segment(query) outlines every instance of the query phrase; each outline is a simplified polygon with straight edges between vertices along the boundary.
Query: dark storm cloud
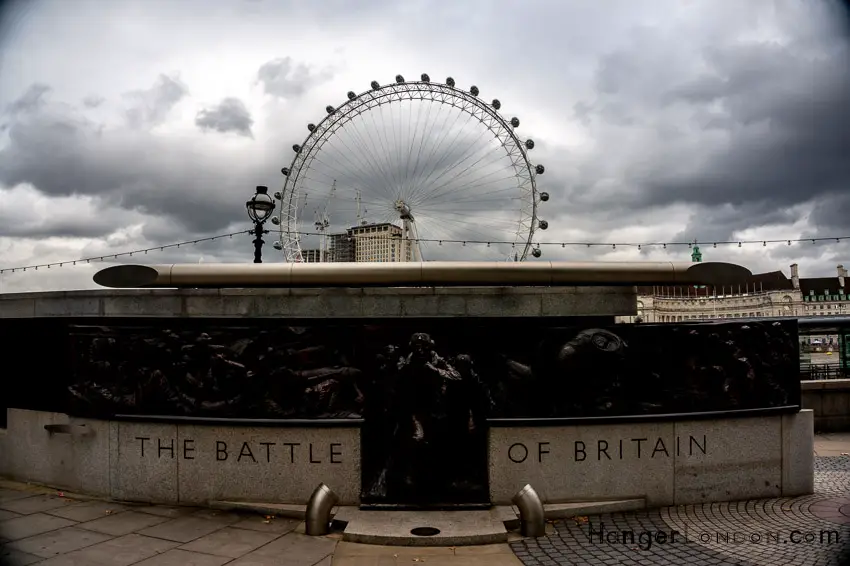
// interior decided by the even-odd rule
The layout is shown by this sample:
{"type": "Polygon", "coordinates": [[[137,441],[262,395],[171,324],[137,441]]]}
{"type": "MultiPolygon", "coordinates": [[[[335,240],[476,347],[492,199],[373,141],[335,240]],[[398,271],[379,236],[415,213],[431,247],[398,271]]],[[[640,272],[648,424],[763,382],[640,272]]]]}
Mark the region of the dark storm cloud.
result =
{"type": "Polygon", "coordinates": [[[576,208],[602,209],[617,217],[676,203],[692,205],[695,212],[688,226],[679,234],[725,240],[737,230],[799,220],[799,204],[824,201],[810,219],[825,228],[842,226],[850,215],[850,201],[844,198],[850,191],[850,74],[848,36],[837,32],[834,23],[812,18],[801,25],[784,22],[788,15],[777,16],[788,37],[781,40],[741,41],[724,39],[695,50],[692,44],[676,50],[670,39],[651,32],[636,32],[632,44],[601,57],[596,73],[596,96],[573,106],[574,120],[585,125],[604,149],[562,179],[569,188],[566,196],[576,208]],[[601,183],[619,180],[616,198],[601,183]],[[644,144],[621,141],[633,136],[644,144]]]}
{"type": "Polygon", "coordinates": [[[807,57],[791,48],[761,46],[717,51],[710,59],[717,75],[692,90],[688,98],[706,104],[719,103],[724,107],[730,123],[740,127],[727,147],[709,158],[706,164],[696,173],[662,176],[646,184],[645,205],[680,200],[710,204],[730,203],[739,204],[769,199],[771,206],[791,205],[825,194],[837,194],[850,189],[847,185],[850,174],[850,104],[850,68],[847,64],[850,50],[846,49],[828,59],[807,57]]]}
{"type": "Polygon", "coordinates": [[[212,130],[223,133],[232,132],[248,137],[253,137],[251,129],[254,122],[249,111],[243,102],[236,98],[225,98],[215,108],[202,110],[196,115],[195,123],[201,130],[212,130]]]}
{"type": "MultiPolygon", "coordinates": [[[[9,142],[0,151],[0,185],[11,187],[28,182],[46,196],[88,195],[100,198],[104,206],[117,207],[171,219],[187,235],[221,230],[236,220],[243,220],[245,199],[253,185],[245,179],[256,175],[251,164],[241,161],[238,167],[213,155],[206,155],[183,143],[156,138],[144,131],[119,132],[111,131],[104,133],[99,124],[77,116],[62,107],[47,107],[42,111],[29,114],[13,122],[8,132],[9,142]]],[[[257,171],[274,170],[261,164],[255,165],[257,171]]],[[[113,216],[110,221],[117,227],[122,220],[113,216]]]]}
{"type": "Polygon", "coordinates": [[[161,74],[155,84],[149,89],[133,91],[125,95],[132,105],[126,112],[127,121],[131,127],[143,127],[157,125],[164,121],[171,109],[183,98],[188,94],[188,89],[178,78],[161,74]]]}
{"type": "Polygon", "coordinates": [[[257,80],[263,85],[264,93],[284,98],[298,97],[317,85],[330,80],[333,76],[332,72],[328,69],[317,71],[302,63],[297,65],[289,56],[272,60],[260,66],[257,75],[257,80]]]}
{"type": "Polygon", "coordinates": [[[14,114],[33,111],[39,108],[43,103],[43,96],[51,90],[50,86],[40,83],[35,83],[30,86],[21,97],[15,100],[9,105],[7,110],[10,114],[14,114]]]}

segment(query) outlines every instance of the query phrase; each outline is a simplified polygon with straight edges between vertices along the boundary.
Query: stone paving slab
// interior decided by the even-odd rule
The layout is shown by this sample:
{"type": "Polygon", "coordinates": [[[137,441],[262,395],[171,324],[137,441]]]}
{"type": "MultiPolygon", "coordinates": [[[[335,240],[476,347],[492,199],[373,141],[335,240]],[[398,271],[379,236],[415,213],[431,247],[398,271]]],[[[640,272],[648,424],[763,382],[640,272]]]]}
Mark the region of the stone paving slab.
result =
{"type": "MultiPolygon", "coordinates": [[[[511,543],[463,547],[401,547],[366,545],[341,541],[339,532],[322,538],[303,535],[303,521],[219,510],[106,502],[69,493],[60,498],[55,490],[0,480],[0,566],[42,565],[47,566],[151,566],[190,565],[277,566],[444,565],[549,565],[572,564],[615,565],[822,566],[850,564],[850,487],[850,457],[840,455],[850,450],[850,442],[829,434],[830,449],[839,454],[815,458],[815,494],[807,496],[672,507],[558,520],[547,526],[547,537],[525,539],[509,532],[511,543]],[[634,541],[622,535],[632,533],[634,541]]],[[[827,451],[821,441],[815,450],[827,451]]]]}
{"type": "Polygon", "coordinates": [[[169,551],[179,543],[133,534],[129,534],[43,561],[38,566],[129,566],[151,557],[169,551]]]}

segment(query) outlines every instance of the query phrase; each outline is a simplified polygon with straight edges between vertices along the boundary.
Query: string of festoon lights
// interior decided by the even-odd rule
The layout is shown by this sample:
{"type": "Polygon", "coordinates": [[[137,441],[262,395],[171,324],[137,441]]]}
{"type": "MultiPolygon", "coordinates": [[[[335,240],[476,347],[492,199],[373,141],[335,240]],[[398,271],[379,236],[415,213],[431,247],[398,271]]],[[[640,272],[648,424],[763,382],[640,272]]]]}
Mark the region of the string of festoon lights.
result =
{"type": "MultiPolygon", "coordinates": [[[[591,241],[551,242],[535,242],[531,245],[536,249],[543,247],[579,247],[616,250],[621,248],[642,249],[664,249],[681,247],[706,246],[732,246],[739,247],[755,245],[765,247],[769,244],[784,244],[789,246],[793,244],[820,243],[850,241],[850,236],[834,237],[733,240],[725,241],[701,241],[697,239],[690,241],[652,242],[595,242],[591,241]]],[[[107,261],[141,254],[145,255],[174,248],[178,248],[228,238],[243,234],[254,234],[252,229],[140,249],[78,259],[0,269],[0,274],[42,269],[48,269],[107,261]]],[[[468,240],[412,238],[408,240],[420,243],[433,243],[439,245],[449,244],[466,246],[477,245],[487,246],[496,245],[507,245],[516,246],[516,242],[493,240],[468,240]]],[[[320,232],[298,232],[302,236],[326,236],[320,232]]],[[[370,242],[383,236],[369,236],[370,242]]],[[[397,240],[399,236],[387,236],[397,240]]]]}

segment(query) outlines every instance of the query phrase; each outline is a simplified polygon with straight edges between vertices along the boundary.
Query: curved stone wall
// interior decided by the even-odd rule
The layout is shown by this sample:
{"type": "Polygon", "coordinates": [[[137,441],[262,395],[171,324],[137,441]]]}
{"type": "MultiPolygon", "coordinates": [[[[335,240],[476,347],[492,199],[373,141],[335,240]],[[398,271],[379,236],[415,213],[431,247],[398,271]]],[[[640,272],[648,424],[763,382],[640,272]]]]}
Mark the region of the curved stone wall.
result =
{"type": "MultiPolygon", "coordinates": [[[[0,438],[0,474],[18,480],[122,500],[169,504],[206,504],[217,501],[304,504],[320,481],[340,495],[342,505],[359,505],[361,484],[360,431],[356,423],[271,425],[195,424],[190,421],[156,422],[107,421],[72,418],[64,414],[12,409],[8,413],[9,426],[0,438]]],[[[758,417],[557,426],[492,426],[488,434],[490,498],[493,504],[509,505],[511,497],[527,482],[534,486],[546,503],[643,498],[649,506],[801,495],[813,492],[813,412],[807,410],[794,414],[758,417]]]]}

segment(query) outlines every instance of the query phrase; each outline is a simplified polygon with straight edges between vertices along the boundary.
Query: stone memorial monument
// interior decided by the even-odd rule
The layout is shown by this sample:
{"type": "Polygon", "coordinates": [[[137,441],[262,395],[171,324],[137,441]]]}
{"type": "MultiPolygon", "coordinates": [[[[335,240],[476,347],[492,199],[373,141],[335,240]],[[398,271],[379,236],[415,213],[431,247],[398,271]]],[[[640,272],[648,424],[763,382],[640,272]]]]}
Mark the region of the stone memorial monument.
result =
{"type": "Polygon", "coordinates": [[[234,500],[304,503],[319,480],[335,488],[344,504],[373,508],[488,507],[505,503],[526,482],[534,483],[548,502],[639,496],[649,505],[799,493],[811,489],[811,467],[804,460],[811,443],[811,416],[800,412],[799,358],[796,320],[698,322],[687,324],[614,324],[614,316],[635,313],[635,283],[718,284],[747,270],[723,264],[474,264],[434,262],[408,265],[260,265],[122,266],[101,271],[95,279],[105,286],[135,290],[15,295],[0,298],[0,344],[14,366],[35,368],[8,397],[9,429],[1,444],[6,476],[76,487],[121,498],[171,503],[234,500]],[[59,440],[36,426],[63,421],[94,433],[59,440]],[[754,444],[748,461],[737,462],[736,427],[752,432],[737,442],[754,444]],[[628,461],[642,464],[626,482],[622,466],[628,461]],[[32,437],[27,456],[12,435],[32,437]],[[53,450],[65,455],[55,460],[37,452],[53,450]]]}

